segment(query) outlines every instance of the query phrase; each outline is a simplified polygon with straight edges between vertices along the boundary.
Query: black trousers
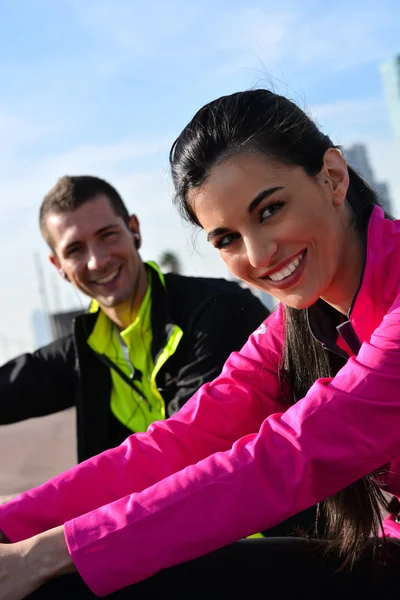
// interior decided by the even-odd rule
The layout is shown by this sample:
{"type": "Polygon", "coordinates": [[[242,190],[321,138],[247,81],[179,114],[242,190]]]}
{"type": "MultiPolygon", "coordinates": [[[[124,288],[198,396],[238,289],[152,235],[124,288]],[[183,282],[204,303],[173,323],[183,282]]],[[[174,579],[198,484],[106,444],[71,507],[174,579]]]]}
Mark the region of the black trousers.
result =
{"type": "MultiPolygon", "coordinates": [[[[271,597],[275,595],[281,599],[352,599],[400,599],[400,542],[392,540],[387,541],[388,557],[385,562],[373,561],[372,544],[368,546],[362,559],[352,571],[338,572],[339,560],[332,555],[328,557],[323,553],[324,542],[291,537],[281,538],[264,538],[243,540],[202,557],[163,571],[144,581],[106,597],[115,600],[170,599],[214,599],[223,600],[231,598],[271,597]]],[[[78,575],[69,575],[49,582],[30,596],[30,600],[87,600],[95,598],[94,594],[89,590],[78,575]]],[[[132,550],[132,562],[136,559],[132,550]]]]}

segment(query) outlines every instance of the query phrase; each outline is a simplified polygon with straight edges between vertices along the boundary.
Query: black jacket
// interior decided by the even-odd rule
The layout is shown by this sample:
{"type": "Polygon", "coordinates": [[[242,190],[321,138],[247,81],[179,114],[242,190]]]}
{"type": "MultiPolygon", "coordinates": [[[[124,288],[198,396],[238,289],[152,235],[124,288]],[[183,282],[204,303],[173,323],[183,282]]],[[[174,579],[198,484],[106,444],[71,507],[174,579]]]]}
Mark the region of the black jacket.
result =
{"type": "MultiPolygon", "coordinates": [[[[164,400],[168,416],[177,411],[201,385],[217,376],[230,353],[241,348],[250,334],[268,315],[267,309],[249,291],[241,289],[237,284],[220,279],[186,277],[174,274],[165,274],[167,292],[157,276],[153,278],[152,298],[153,358],[164,346],[171,328],[175,323],[183,330],[183,336],[175,352],[160,369],[156,379],[157,386],[164,400]]],[[[108,448],[119,444],[132,432],[124,427],[112,414],[110,408],[111,381],[110,370],[86,342],[97,318],[97,314],[83,314],[75,319],[72,333],[30,354],[24,354],[10,361],[0,368],[0,424],[7,424],[60,411],[76,405],[77,412],[78,461],[82,461],[108,448]]]]}

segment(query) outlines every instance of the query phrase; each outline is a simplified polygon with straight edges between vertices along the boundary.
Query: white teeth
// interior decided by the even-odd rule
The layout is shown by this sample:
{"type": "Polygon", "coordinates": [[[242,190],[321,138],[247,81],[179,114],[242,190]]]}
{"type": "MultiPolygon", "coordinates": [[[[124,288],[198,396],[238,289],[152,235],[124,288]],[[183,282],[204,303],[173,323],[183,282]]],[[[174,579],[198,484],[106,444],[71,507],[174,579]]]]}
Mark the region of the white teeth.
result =
{"type": "Polygon", "coordinates": [[[117,275],[119,271],[119,269],[116,270],[110,274],[102,278],[96,280],[96,283],[102,285],[102,284],[106,284],[114,279],[117,275]]]}
{"type": "Polygon", "coordinates": [[[287,277],[294,272],[300,263],[304,256],[304,252],[300,256],[295,258],[294,260],[279,271],[268,276],[272,281],[277,282],[282,280],[287,277]]]}

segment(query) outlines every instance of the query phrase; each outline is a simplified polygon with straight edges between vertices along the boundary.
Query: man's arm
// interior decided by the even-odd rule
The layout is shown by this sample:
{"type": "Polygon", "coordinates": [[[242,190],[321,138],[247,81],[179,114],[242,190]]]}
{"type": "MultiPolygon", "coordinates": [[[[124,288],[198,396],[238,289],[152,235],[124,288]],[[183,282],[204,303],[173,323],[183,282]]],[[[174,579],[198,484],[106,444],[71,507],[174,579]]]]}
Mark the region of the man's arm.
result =
{"type": "Polygon", "coordinates": [[[234,351],[239,351],[251,335],[269,315],[268,309],[254,296],[249,292],[234,294],[225,293],[209,299],[201,305],[190,330],[184,334],[186,354],[184,362],[178,372],[176,395],[168,405],[168,417],[178,411],[186,402],[203,384],[211,381],[219,375],[229,355],[234,351]]]}
{"type": "Polygon", "coordinates": [[[4,425],[35,417],[43,416],[63,410],[73,406],[74,400],[74,393],[77,382],[77,374],[75,370],[75,354],[72,336],[68,336],[36,351],[31,354],[24,354],[4,364],[0,369],[0,424],[4,425]]]}

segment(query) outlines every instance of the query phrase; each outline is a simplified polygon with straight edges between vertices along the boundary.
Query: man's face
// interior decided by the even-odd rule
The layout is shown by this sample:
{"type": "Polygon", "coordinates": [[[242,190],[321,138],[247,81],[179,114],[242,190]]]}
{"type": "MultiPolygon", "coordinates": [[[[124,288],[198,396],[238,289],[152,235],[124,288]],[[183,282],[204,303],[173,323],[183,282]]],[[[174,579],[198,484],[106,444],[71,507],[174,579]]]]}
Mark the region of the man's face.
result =
{"type": "Polygon", "coordinates": [[[139,233],[139,225],[136,216],[131,217],[129,225],[119,216],[114,211],[106,195],[99,194],[73,212],[62,214],[50,214],[47,218],[47,227],[53,243],[54,254],[50,256],[50,260],[58,269],[62,269],[72,284],[86,295],[96,300],[101,306],[111,308],[130,301],[135,293],[138,280],[143,268],[143,264],[136,249],[134,233],[139,233]]]}

